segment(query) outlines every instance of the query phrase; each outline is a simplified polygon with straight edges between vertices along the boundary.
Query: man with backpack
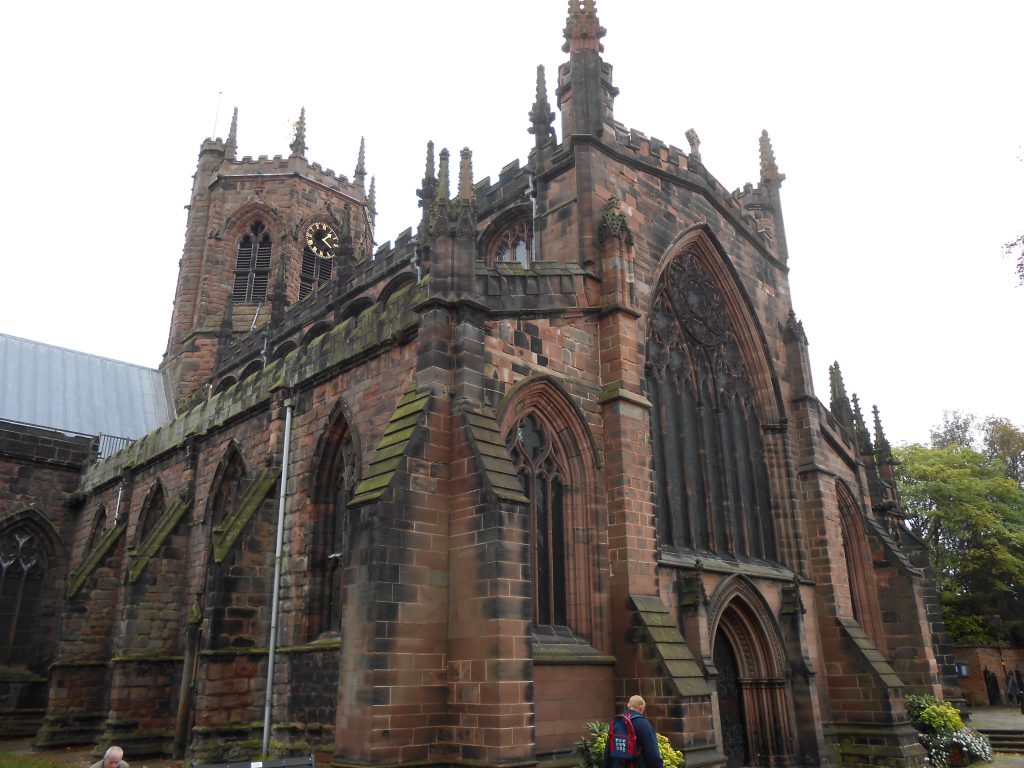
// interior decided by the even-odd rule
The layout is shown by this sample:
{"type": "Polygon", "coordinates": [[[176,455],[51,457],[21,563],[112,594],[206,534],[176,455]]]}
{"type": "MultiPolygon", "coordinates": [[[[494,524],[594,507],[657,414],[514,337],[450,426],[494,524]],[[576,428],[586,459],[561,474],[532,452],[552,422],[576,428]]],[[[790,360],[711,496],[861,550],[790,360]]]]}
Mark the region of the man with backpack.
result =
{"type": "Polygon", "coordinates": [[[602,768],[665,768],[663,763],[654,728],[644,715],[646,704],[644,699],[637,694],[629,699],[626,712],[615,715],[609,726],[609,733],[602,768]]]}

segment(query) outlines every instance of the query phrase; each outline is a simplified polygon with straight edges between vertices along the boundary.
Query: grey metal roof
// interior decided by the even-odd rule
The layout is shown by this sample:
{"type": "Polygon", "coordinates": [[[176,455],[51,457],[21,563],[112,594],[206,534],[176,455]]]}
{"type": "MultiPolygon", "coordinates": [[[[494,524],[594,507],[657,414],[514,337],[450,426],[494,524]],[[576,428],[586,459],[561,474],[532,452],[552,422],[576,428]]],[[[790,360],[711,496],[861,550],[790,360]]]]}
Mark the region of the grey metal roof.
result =
{"type": "Polygon", "coordinates": [[[54,429],[91,435],[102,434],[128,438],[140,438],[173,417],[173,409],[163,376],[159,371],[141,366],[7,335],[0,333],[0,418],[54,429]]]}

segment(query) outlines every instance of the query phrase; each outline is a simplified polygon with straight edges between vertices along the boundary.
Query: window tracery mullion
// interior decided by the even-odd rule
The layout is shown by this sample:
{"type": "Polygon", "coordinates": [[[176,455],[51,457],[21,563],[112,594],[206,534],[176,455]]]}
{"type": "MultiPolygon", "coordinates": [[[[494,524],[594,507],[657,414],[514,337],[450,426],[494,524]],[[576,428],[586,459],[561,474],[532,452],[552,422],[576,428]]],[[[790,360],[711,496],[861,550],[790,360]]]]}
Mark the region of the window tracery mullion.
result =
{"type": "Polygon", "coordinates": [[[668,526],[672,533],[672,542],[677,545],[692,536],[686,498],[686,470],[679,459],[681,455],[679,441],[683,439],[679,409],[685,385],[674,372],[666,370],[659,385],[667,390],[663,399],[665,412],[664,419],[668,432],[666,441],[666,476],[664,480],[669,518],[668,526]]]}
{"type": "MultiPolygon", "coordinates": [[[[723,454],[726,458],[723,469],[725,492],[726,511],[728,552],[741,552],[744,548],[745,535],[741,505],[741,499],[736,466],[738,453],[730,417],[730,408],[720,411],[718,422],[723,454]]],[[[728,402],[723,394],[723,402],[728,402]]]]}

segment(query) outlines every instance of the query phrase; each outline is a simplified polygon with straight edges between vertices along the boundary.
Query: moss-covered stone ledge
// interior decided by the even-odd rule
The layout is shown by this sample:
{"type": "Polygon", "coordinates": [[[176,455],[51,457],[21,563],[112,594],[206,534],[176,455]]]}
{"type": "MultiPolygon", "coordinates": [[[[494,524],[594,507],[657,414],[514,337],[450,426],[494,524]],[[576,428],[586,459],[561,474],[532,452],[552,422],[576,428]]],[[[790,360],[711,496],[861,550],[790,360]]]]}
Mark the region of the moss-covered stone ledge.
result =
{"type": "Polygon", "coordinates": [[[190,436],[203,435],[220,428],[252,411],[267,408],[273,391],[284,387],[301,389],[356,363],[376,350],[414,335],[420,316],[413,310],[429,296],[429,278],[395,291],[385,305],[375,305],[357,317],[347,319],[330,331],[226,390],[195,406],[112,456],[89,467],[84,474],[79,490],[86,493],[114,480],[128,468],[142,466],[183,445],[190,436]]]}

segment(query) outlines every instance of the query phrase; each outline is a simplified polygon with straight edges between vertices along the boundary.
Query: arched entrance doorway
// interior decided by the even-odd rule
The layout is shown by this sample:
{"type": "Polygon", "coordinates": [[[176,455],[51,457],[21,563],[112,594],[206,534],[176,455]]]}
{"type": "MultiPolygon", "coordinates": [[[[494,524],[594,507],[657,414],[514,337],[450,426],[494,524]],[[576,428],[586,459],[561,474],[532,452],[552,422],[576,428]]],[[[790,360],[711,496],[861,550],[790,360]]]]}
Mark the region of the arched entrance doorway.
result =
{"type": "Polygon", "coordinates": [[[749,748],[746,737],[746,726],[743,716],[743,700],[738,663],[735,652],[724,633],[720,632],[716,637],[713,655],[714,664],[718,670],[717,689],[722,727],[722,749],[727,758],[727,768],[739,768],[748,762],[749,748]]]}
{"type": "Polygon", "coordinates": [[[721,734],[721,747],[727,758],[727,767],[762,766],[769,768],[793,765],[795,761],[795,742],[791,700],[785,672],[786,667],[779,635],[770,613],[752,585],[744,579],[735,579],[719,596],[712,658],[718,671],[717,687],[721,734]]]}

